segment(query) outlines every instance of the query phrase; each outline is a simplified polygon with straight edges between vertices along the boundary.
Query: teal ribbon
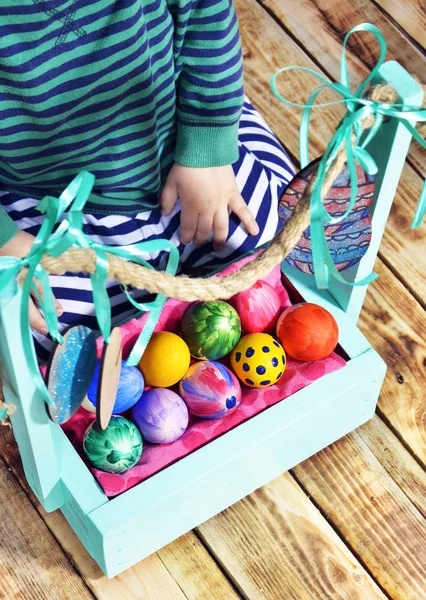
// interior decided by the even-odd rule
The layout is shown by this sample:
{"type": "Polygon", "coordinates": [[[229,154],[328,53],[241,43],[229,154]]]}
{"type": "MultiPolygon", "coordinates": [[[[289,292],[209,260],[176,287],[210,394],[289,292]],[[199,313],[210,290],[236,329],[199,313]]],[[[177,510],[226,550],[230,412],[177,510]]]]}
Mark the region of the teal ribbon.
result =
{"type": "MultiPolygon", "coordinates": [[[[130,246],[108,246],[97,243],[83,232],[83,209],[93,187],[95,179],[91,172],[81,171],[58,198],[47,196],[40,201],[38,209],[45,217],[28,256],[21,259],[10,257],[0,257],[0,289],[4,290],[18,275],[24,268],[28,269],[23,283],[20,310],[20,334],[22,338],[25,357],[34,384],[47,404],[54,405],[38,367],[28,317],[28,303],[32,292],[34,292],[42,310],[52,339],[61,345],[63,339],[59,331],[59,325],[48,275],[40,263],[46,252],[52,256],[59,256],[70,248],[84,248],[94,250],[96,254],[96,270],[91,276],[96,317],[105,342],[109,344],[111,327],[111,308],[106,286],[108,271],[107,253],[123,258],[152,269],[152,265],[142,258],[141,254],[162,251],[169,251],[166,269],[167,273],[175,275],[179,264],[179,252],[173,244],[166,240],[158,240],[143,242],[130,246]],[[34,277],[39,280],[43,289],[43,296],[39,295],[34,283],[34,277]],[[66,211],[66,217],[59,223],[66,211]],[[58,222],[57,230],[53,231],[58,222]]],[[[147,322],[136,343],[129,358],[128,364],[134,365],[138,363],[155,327],[167,297],[159,293],[153,301],[140,303],[134,300],[126,288],[127,299],[140,311],[149,311],[147,322]]]]}
{"type": "MultiPolygon", "coordinates": [[[[335,267],[325,236],[325,226],[329,223],[338,223],[347,217],[353,209],[357,195],[356,161],[360,164],[367,173],[371,175],[377,173],[377,166],[373,158],[365,148],[379,130],[384,118],[395,119],[404,125],[421,147],[426,148],[426,142],[416,129],[413,123],[426,121],[426,109],[416,106],[376,102],[363,97],[366,88],[377,75],[385,59],[386,53],[386,41],[380,30],[372,24],[364,23],[351,29],[345,37],[342,50],[340,74],[340,83],[332,83],[320,74],[308,68],[297,66],[283,67],[272,76],[270,84],[274,95],[286,105],[303,109],[300,131],[300,163],[302,169],[309,164],[308,141],[309,126],[312,109],[327,106],[344,103],[347,111],[339,125],[319,163],[317,174],[310,200],[310,226],[313,263],[317,287],[321,289],[328,288],[331,276],[345,284],[358,286],[368,284],[378,276],[373,273],[359,281],[348,283],[335,267]],[[351,34],[362,31],[367,31],[373,34],[379,44],[379,58],[374,68],[368,76],[353,93],[349,86],[349,78],[346,60],[346,47],[351,34]],[[332,217],[327,211],[321,199],[321,191],[326,176],[342,144],[345,144],[351,189],[350,200],[345,214],[339,217],[332,217]],[[311,74],[323,84],[311,93],[306,104],[293,103],[282,96],[276,88],[276,79],[281,73],[296,70],[311,74]],[[341,95],[341,99],[315,104],[316,97],[324,88],[328,88],[341,95]],[[370,115],[375,115],[375,122],[361,143],[361,138],[363,131],[361,121],[370,115]],[[356,141],[353,145],[353,136],[356,141]]],[[[426,212],[426,183],[425,181],[411,227],[415,228],[420,226],[426,212]]]]}

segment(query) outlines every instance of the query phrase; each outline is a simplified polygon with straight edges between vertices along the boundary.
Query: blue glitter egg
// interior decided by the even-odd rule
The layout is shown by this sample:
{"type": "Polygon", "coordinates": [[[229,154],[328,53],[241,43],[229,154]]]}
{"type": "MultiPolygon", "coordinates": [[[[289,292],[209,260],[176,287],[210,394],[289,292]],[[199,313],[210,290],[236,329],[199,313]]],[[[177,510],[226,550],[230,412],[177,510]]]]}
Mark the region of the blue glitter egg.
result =
{"type": "MultiPolygon", "coordinates": [[[[144,390],[144,380],[143,376],[137,367],[131,366],[127,366],[125,361],[122,361],[120,376],[116,398],[113,410],[114,415],[120,414],[130,409],[138,402],[142,395],[144,390]]],[[[100,360],[96,365],[95,372],[88,391],[87,396],[90,403],[95,407],[97,402],[97,394],[100,370],[100,360]]]]}

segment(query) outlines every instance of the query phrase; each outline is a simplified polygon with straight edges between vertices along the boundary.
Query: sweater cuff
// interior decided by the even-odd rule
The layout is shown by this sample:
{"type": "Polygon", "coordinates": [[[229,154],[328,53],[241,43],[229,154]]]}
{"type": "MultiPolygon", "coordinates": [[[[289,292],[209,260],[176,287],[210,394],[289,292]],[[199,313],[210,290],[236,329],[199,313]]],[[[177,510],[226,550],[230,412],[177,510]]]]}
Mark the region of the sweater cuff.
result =
{"type": "Polygon", "coordinates": [[[4,209],[0,207],[0,247],[5,246],[19,231],[18,227],[11,217],[7,213],[4,209]]]}
{"type": "Polygon", "coordinates": [[[237,161],[239,156],[238,141],[238,129],[239,125],[238,121],[234,124],[229,124],[205,125],[185,123],[178,120],[177,125],[177,137],[175,153],[175,161],[184,166],[201,168],[204,167],[216,167],[230,165],[237,161]]]}

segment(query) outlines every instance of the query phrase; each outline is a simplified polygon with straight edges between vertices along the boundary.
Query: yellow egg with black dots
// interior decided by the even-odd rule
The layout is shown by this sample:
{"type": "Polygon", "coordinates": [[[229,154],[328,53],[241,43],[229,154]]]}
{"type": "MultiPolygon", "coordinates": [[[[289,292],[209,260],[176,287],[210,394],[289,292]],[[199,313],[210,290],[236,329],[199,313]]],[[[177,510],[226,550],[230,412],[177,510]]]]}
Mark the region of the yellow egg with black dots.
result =
{"type": "Polygon", "coordinates": [[[242,337],[232,352],[230,357],[232,369],[239,379],[246,385],[253,388],[262,388],[267,387],[276,383],[280,380],[284,373],[286,365],[286,358],[284,350],[280,343],[270,335],[262,333],[252,333],[242,337]]]}

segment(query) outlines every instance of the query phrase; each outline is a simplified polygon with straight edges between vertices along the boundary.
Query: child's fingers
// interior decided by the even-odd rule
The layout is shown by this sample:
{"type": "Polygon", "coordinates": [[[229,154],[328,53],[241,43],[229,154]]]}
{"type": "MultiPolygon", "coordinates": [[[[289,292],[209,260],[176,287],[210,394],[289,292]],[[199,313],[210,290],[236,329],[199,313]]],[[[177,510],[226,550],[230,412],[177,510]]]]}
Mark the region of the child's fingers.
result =
{"type": "MultiPolygon", "coordinates": [[[[43,299],[44,291],[42,286],[39,280],[38,279],[34,279],[35,285],[37,289],[37,291],[41,299],[43,299]]],[[[57,315],[60,316],[63,314],[63,308],[59,301],[54,297],[54,303],[57,315]]],[[[32,293],[33,296],[36,300],[36,297],[34,293],[32,293]]]]}
{"type": "Polygon", "coordinates": [[[29,320],[30,326],[36,330],[43,335],[47,335],[48,331],[47,325],[44,319],[39,311],[36,307],[31,299],[29,301],[29,320]]]}
{"type": "Polygon", "coordinates": [[[194,238],[195,234],[197,230],[198,218],[198,214],[189,208],[189,210],[183,203],[181,214],[181,240],[184,245],[189,244],[194,238]]]}
{"type": "Polygon", "coordinates": [[[225,245],[227,239],[229,227],[229,218],[228,211],[225,209],[217,212],[214,217],[214,249],[217,251],[221,251],[225,245]]]}
{"type": "Polygon", "coordinates": [[[177,189],[174,185],[168,184],[166,183],[162,191],[161,198],[161,205],[162,209],[161,212],[162,216],[169,216],[173,210],[178,198],[178,194],[177,189]]]}
{"type": "Polygon", "coordinates": [[[205,244],[208,240],[213,228],[213,215],[200,215],[198,219],[197,229],[195,235],[194,240],[194,244],[201,245],[205,244]]]}
{"type": "Polygon", "coordinates": [[[249,234],[255,236],[259,234],[259,228],[252,214],[247,205],[239,193],[233,197],[229,203],[229,205],[233,212],[240,218],[241,222],[245,225],[247,230],[249,234]]]}

